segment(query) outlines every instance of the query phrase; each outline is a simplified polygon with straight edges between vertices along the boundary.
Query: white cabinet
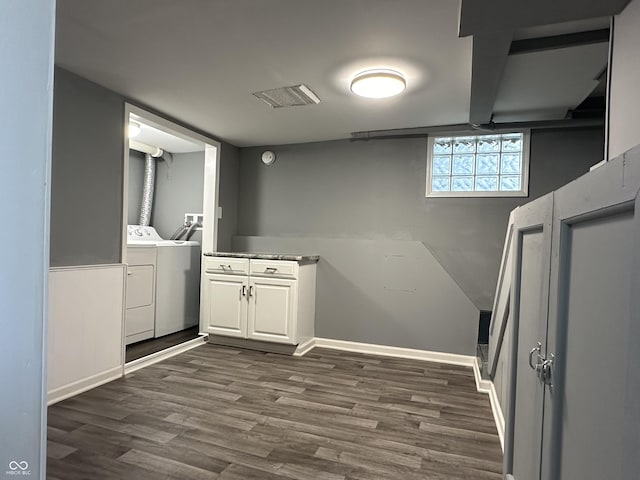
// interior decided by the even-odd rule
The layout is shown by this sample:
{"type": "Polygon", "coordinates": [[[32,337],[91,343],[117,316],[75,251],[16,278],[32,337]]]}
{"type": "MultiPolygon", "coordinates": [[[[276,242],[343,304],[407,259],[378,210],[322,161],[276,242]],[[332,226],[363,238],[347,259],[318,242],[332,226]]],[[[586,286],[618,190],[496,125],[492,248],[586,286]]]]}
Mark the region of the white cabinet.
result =
{"type": "Polygon", "coordinates": [[[127,252],[128,262],[126,288],[126,312],[125,327],[126,345],[154,337],[155,321],[155,294],[156,272],[156,247],[149,247],[129,246],[127,252]]]}
{"type": "Polygon", "coordinates": [[[314,335],[315,299],[315,262],[303,264],[294,261],[220,257],[205,257],[203,261],[202,302],[202,330],[209,334],[294,345],[310,340],[314,335]]]}
{"type": "Polygon", "coordinates": [[[205,274],[203,280],[203,310],[206,321],[204,330],[208,333],[236,337],[245,338],[247,330],[247,314],[248,304],[245,300],[248,287],[248,277],[223,274],[205,274]]]}
{"type": "Polygon", "coordinates": [[[286,279],[251,277],[249,284],[248,318],[247,333],[248,338],[255,340],[267,341],[291,344],[295,344],[296,325],[294,319],[296,315],[297,281],[286,279]]]}

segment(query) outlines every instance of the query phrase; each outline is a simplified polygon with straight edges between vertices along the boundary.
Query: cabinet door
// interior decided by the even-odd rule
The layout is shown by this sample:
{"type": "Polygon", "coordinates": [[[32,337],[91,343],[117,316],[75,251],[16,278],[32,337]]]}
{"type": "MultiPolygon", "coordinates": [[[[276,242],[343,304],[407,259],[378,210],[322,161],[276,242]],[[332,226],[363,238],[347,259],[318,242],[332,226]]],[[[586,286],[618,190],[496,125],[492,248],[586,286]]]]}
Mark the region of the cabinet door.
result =
{"type": "Polygon", "coordinates": [[[551,379],[545,398],[542,480],[573,479],[589,480],[638,478],[640,469],[640,308],[640,207],[637,193],[640,182],[640,159],[624,160],[619,159],[596,170],[559,190],[555,195],[553,234],[553,246],[548,341],[548,350],[555,354],[551,379]]]}
{"type": "Polygon", "coordinates": [[[248,285],[248,277],[240,276],[213,274],[204,274],[203,278],[204,314],[204,324],[206,333],[245,338],[247,329],[247,303],[245,299],[248,285]]]}
{"type": "Polygon", "coordinates": [[[126,308],[128,309],[149,306],[154,303],[154,289],[155,285],[154,278],[154,265],[135,265],[127,267],[126,300],[126,308]]]}
{"type": "Polygon", "coordinates": [[[257,340],[290,344],[296,344],[296,313],[295,309],[296,303],[297,285],[295,280],[260,278],[252,278],[251,277],[249,284],[248,338],[257,340]]]}
{"type": "Polygon", "coordinates": [[[125,333],[126,339],[126,344],[137,342],[154,337],[155,315],[154,293],[155,289],[155,278],[154,265],[133,265],[127,267],[126,300],[125,333]]]}
{"type": "Polygon", "coordinates": [[[510,393],[505,445],[505,472],[510,472],[515,480],[539,480],[540,475],[543,411],[545,388],[541,374],[542,360],[545,356],[550,266],[551,258],[551,233],[553,206],[553,194],[549,194],[516,210],[514,216],[514,241],[515,267],[513,271],[511,305],[511,320],[513,324],[513,344],[510,381],[512,388],[510,393]]]}

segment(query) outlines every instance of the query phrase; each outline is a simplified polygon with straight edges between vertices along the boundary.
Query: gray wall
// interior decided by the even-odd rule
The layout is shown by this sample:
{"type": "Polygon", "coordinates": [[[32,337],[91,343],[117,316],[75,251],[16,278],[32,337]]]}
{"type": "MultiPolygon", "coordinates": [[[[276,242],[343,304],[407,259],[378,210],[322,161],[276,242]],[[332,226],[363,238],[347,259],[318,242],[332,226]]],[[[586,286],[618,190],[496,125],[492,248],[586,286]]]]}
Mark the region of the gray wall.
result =
{"type": "MultiPolygon", "coordinates": [[[[124,123],[124,97],[63,69],[55,68],[51,226],[51,267],[116,263],[120,261],[122,218],[124,123]]],[[[201,213],[203,198],[203,160],[181,163],[178,154],[173,168],[167,168],[163,161],[159,163],[156,190],[161,192],[160,203],[151,222],[160,225],[161,235],[170,236],[183,221],[185,212],[201,213]],[[165,192],[169,199],[163,199],[165,192]]],[[[238,163],[238,148],[223,143],[221,150],[221,169],[220,204],[223,208],[223,218],[219,225],[220,249],[229,249],[236,226],[238,163]]],[[[128,223],[136,224],[141,195],[141,183],[143,172],[142,155],[132,151],[129,172],[129,202],[127,206],[128,223]]],[[[176,121],[159,112],[153,112],[170,120],[176,121]]]]}
{"type": "MultiPolygon", "coordinates": [[[[152,214],[151,222],[162,238],[169,238],[184,222],[184,213],[203,213],[204,163],[204,151],[190,153],[174,154],[171,162],[161,160],[157,162],[154,207],[152,214]]],[[[191,239],[201,241],[201,235],[198,231],[191,239]]]]}
{"type": "Polygon", "coordinates": [[[218,251],[231,251],[232,247],[232,237],[236,233],[237,229],[238,192],[239,186],[239,170],[240,152],[238,148],[227,143],[223,143],[221,149],[220,175],[219,190],[219,204],[222,208],[222,217],[218,223],[218,251]]]}
{"type": "Polygon", "coordinates": [[[0,159],[0,216],[8,229],[3,236],[0,258],[0,376],[2,382],[0,397],[0,475],[4,478],[11,461],[28,463],[29,478],[45,478],[46,413],[46,387],[43,349],[46,329],[46,291],[48,268],[49,198],[51,155],[50,148],[52,116],[53,37],[55,1],[50,0],[36,0],[28,2],[3,2],[0,18],[0,69],[2,73],[2,87],[0,91],[0,145],[2,152],[0,159]]]}
{"type": "Polygon", "coordinates": [[[422,139],[377,140],[366,142],[341,141],[271,147],[277,154],[277,162],[268,168],[259,161],[263,147],[241,149],[239,197],[238,236],[305,237],[421,241],[479,309],[491,310],[509,212],[517,206],[552,190],[583,174],[603,157],[602,129],[533,132],[531,143],[530,198],[446,198],[425,198],[426,141],[422,139]]]}
{"type": "Polygon", "coordinates": [[[479,311],[421,242],[378,239],[263,237],[235,237],[235,246],[241,250],[263,252],[316,253],[322,256],[317,266],[315,333],[316,337],[470,355],[475,353],[479,311]]]}
{"type": "Polygon", "coordinates": [[[55,68],[54,105],[53,154],[52,173],[50,259],[51,266],[62,266],[119,263],[120,259],[121,241],[124,129],[124,101],[122,97],[63,69],[55,68]]]}
{"type": "MultiPolygon", "coordinates": [[[[156,180],[154,206],[152,217],[152,224],[163,238],[169,238],[184,220],[184,213],[202,213],[203,193],[204,152],[173,155],[174,162],[171,166],[164,160],[159,160],[156,180]]],[[[221,143],[220,168],[219,203],[223,211],[223,218],[218,221],[218,251],[227,251],[231,249],[231,240],[237,228],[237,205],[239,149],[227,143],[221,143]]],[[[130,150],[129,173],[128,224],[138,224],[144,172],[144,154],[130,150]]],[[[191,239],[201,241],[201,232],[197,232],[191,239]]]]}

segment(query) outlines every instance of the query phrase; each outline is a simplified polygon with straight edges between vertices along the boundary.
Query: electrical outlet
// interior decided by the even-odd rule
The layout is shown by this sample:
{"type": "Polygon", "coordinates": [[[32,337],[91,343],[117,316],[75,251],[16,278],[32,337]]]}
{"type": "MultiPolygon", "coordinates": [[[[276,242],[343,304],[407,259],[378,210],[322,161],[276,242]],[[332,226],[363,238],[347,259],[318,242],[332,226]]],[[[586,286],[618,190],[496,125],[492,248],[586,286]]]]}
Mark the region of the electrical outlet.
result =
{"type": "Polygon", "coordinates": [[[185,225],[190,225],[194,223],[199,223],[202,225],[204,217],[203,214],[193,213],[185,213],[184,218],[185,225]]]}

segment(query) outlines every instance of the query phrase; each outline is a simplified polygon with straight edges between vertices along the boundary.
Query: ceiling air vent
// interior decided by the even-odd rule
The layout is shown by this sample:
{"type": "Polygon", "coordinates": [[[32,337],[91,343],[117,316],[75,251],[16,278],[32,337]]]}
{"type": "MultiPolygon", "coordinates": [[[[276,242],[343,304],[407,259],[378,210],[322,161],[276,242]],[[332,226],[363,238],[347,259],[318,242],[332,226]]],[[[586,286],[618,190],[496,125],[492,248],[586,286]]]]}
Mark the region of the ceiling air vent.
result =
{"type": "Polygon", "coordinates": [[[252,93],[254,96],[263,101],[273,108],[277,108],[298,106],[311,105],[320,103],[320,99],[316,95],[310,88],[305,85],[295,85],[297,86],[284,87],[252,93]]]}

